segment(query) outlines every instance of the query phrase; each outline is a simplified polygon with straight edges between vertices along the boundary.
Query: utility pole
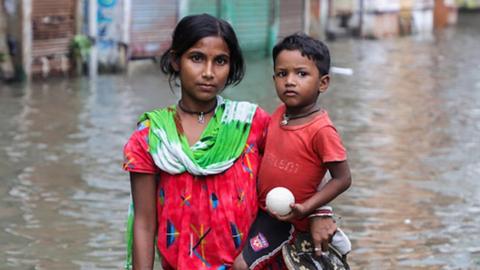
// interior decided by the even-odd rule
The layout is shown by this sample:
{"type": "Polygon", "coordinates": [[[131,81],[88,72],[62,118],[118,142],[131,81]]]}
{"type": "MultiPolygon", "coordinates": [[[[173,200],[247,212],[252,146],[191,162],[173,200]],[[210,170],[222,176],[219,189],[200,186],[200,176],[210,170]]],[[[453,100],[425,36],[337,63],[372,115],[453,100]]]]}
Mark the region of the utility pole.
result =
{"type": "Polygon", "coordinates": [[[328,30],[328,18],[329,16],[330,4],[328,0],[320,0],[319,5],[319,25],[320,23],[319,32],[319,38],[323,40],[326,38],[326,34],[328,30]]]}
{"type": "Polygon", "coordinates": [[[265,55],[270,55],[271,52],[273,48],[277,41],[279,30],[280,24],[279,20],[280,12],[280,1],[278,0],[271,0],[270,3],[271,7],[270,8],[270,18],[268,32],[268,45],[265,52],[265,55]]]}
{"type": "Polygon", "coordinates": [[[359,26],[358,33],[359,37],[363,38],[363,34],[364,14],[364,0],[359,0],[359,26]]]}
{"type": "Polygon", "coordinates": [[[304,15],[303,26],[303,32],[308,33],[306,34],[312,35],[312,33],[310,33],[310,26],[312,21],[311,18],[311,0],[304,0],[303,3],[303,11],[304,15]]]}
{"type": "Polygon", "coordinates": [[[127,70],[128,64],[130,59],[129,58],[130,34],[131,30],[132,18],[132,0],[124,0],[123,5],[123,14],[125,19],[122,25],[123,29],[122,30],[122,34],[121,41],[122,39],[122,44],[120,47],[120,66],[125,70],[127,70]]]}
{"type": "Polygon", "coordinates": [[[98,25],[97,24],[97,15],[98,7],[97,0],[88,0],[88,33],[89,37],[92,41],[92,45],[90,49],[88,65],[89,75],[90,79],[96,78],[98,71],[98,53],[96,44],[97,42],[98,25]]]}
{"type": "Polygon", "coordinates": [[[178,0],[178,17],[177,15],[178,20],[179,20],[184,17],[188,15],[188,5],[189,0],[178,0]]]}
{"type": "Polygon", "coordinates": [[[20,74],[21,77],[29,81],[31,77],[32,59],[32,49],[33,45],[32,24],[32,0],[20,0],[20,33],[21,31],[20,40],[21,47],[20,49],[20,53],[22,70],[23,74],[20,74]]]}

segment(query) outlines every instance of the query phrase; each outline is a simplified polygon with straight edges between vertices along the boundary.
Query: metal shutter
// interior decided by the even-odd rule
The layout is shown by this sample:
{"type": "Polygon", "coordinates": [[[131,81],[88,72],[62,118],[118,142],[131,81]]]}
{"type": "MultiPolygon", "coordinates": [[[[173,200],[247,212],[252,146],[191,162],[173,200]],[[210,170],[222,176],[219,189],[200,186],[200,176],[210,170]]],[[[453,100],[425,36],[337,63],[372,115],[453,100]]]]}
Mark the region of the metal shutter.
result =
{"type": "Polygon", "coordinates": [[[244,0],[240,1],[235,1],[233,9],[234,13],[232,19],[234,28],[237,34],[242,49],[246,51],[265,51],[268,49],[269,39],[270,15],[271,16],[272,1],[268,0],[244,0]]]}
{"type": "Polygon", "coordinates": [[[281,39],[287,36],[296,32],[303,31],[304,29],[304,1],[280,0],[280,7],[279,34],[278,38],[281,39]]]}
{"type": "Polygon", "coordinates": [[[217,17],[220,15],[219,12],[219,6],[220,4],[218,0],[190,0],[189,3],[188,9],[188,13],[189,15],[206,13],[217,17]]]}
{"type": "Polygon", "coordinates": [[[171,40],[171,34],[177,22],[177,0],[158,0],[154,1],[146,0],[132,0],[132,12],[131,16],[132,20],[131,26],[130,49],[130,58],[134,59],[155,57],[156,56],[160,56],[164,50],[168,48],[171,40]]]}
{"type": "Polygon", "coordinates": [[[45,67],[45,61],[48,61],[49,70],[52,71],[59,69],[66,71],[66,65],[69,65],[64,62],[69,60],[65,57],[68,55],[70,42],[75,33],[75,12],[76,4],[74,0],[64,0],[60,1],[54,0],[34,0],[32,3],[32,32],[33,36],[32,45],[32,73],[36,74],[41,72],[42,60],[45,67]]]}

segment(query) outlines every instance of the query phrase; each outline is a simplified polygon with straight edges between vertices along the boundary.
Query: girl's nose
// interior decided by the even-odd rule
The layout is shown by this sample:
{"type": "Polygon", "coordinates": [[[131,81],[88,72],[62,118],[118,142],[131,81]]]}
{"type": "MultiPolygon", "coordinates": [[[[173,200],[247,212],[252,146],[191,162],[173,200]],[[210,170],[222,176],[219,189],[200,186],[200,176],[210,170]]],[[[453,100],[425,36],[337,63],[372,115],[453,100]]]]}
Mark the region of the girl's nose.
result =
{"type": "Polygon", "coordinates": [[[213,70],[213,64],[211,62],[207,62],[202,74],[202,77],[206,79],[212,79],[214,75],[213,70]]]}

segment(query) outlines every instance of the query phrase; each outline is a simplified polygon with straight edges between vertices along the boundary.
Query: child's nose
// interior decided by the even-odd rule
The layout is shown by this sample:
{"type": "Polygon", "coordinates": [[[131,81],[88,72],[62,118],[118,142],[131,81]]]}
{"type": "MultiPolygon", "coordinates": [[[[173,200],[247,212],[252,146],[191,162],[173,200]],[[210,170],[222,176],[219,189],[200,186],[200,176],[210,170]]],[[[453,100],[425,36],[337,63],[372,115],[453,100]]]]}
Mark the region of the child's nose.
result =
{"type": "Polygon", "coordinates": [[[295,85],[295,83],[294,76],[292,74],[288,74],[286,77],[286,82],[285,80],[286,85],[295,85]]]}

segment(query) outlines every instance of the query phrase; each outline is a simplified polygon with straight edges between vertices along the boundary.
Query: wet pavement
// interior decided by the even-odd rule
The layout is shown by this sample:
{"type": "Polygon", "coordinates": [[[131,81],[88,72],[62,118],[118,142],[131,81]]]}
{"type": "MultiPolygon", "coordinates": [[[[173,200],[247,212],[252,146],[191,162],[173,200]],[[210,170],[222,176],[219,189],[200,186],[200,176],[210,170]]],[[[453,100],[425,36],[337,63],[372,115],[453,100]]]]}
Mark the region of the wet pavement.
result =
{"type": "MultiPolygon", "coordinates": [[[[331,88],[321,98],[321,103],[330,113],[346,144],[353,175],[353,186],[333,204],[340,217],[339,224],[351,237],[354,249],[349,258],[352,269],[480,269],[480,88],[480,27],[480,15],[461,15],[458,26],[432,35],[422,35],[378,41],[364,40],[339,40],[330,44],[334,66],[353,68],[353,76],[333,75],[331,88]]],[[[0,85],[0,269],[120,269],[123,263],[124,251],[123,239],[124,225],[129,198],[129,176],[121,170],[123,145],[134,128],[134,123],[141,112],[175,102],[177,98],[169,89],[164,79],[153,65],[142,66],[136,65],[129,74],[100,76],[94,81],[83,78],[39,80],[27,85],[0,85]]],[[[270,113],[278,103],[272,84],[270,59],[249,58],[246,79],[237,87],[225,91],[226,97],[257,102],[270,113]]]]}

